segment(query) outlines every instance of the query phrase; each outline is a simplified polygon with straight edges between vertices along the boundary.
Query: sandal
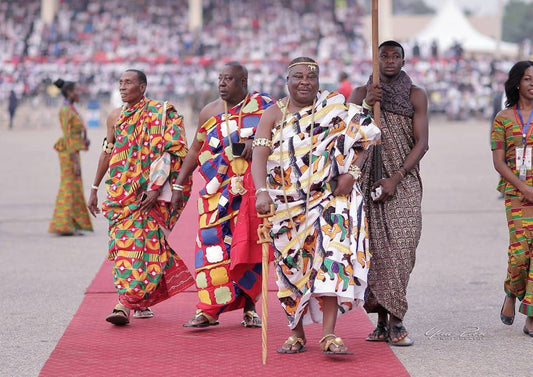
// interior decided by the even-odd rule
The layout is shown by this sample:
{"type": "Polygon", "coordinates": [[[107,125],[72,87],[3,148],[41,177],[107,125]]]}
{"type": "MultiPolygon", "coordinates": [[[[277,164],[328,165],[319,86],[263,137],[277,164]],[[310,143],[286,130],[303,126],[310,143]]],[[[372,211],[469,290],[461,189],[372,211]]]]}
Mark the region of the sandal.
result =
{"type": "Polygon", "coordinates": [[[119,303],[114,308],[112,313],[106,317],[106,321],[118,326],[120,326],[125,325],[129,323],[129,317],[130,309],[119,303]]]}
{"type": "Polygon", "coordinates": [[[133,318],[142,319],[148,318],[152,318],[154,315],[150,308],[147,308],[143,310],[135,310],[133,316],[133,318]]]}
{"type": "Polygon", "coordinates": [[[241,323],[244,327],[249,328],[261,328],[262,326],[261,318],[258,315],[254,310],[250,310],[252,311],[246,311],[243,316],[243,320],[241,323]]]}
{"type": "Polygon", "coordinates": [[[305,345],[307,341],[303,338],[298,337],[294,335],[291,335],[284,343],[281,348],[278,349],[277,352],[283,354],[292,354],[301,353],[306,351],[305,345]],[[293,348],[298,345],[300,346],[294,350],[293,348]]]}
{"type": "Polygon", "coordinates": [[[408,333],[404,325],[400,322],[390,327],[389,333],[389,337],[388,341],[391,346],[410,346],[414,344],[414,342],[410,337],[409,339],[408,333]],[[395,341],[392,339],[398,339],[395,341]]]}
{"type": "Polygon", "coordinates": [[[321,345],[322,353],[330,355],[353,355],[353,352],[347,352],[347,348],[340,337],[338,337],[334,334],[326,334],[319,342],[321,345]],[[335,350],[331,350],[331,346],[335,346],[335,350]]]}
{"type": "Polygon", "coordinates": [[[389,329],[385,322],[378,322],[376,327],[373,331],[373,332],[369,334],[365,340],[367,341],[380,342],[385,342],[388,340],[389,334],[389,329]]]}
{"type": "Polygon", "coordinates": [[[202,328],[206,327],[219,325],[219,324],[218,320],[211,316],[203,312],[202,310],[198,309],[196,312],[195,316],[187,323],[183,324],[183,327],[187,327],[202,328]]]}

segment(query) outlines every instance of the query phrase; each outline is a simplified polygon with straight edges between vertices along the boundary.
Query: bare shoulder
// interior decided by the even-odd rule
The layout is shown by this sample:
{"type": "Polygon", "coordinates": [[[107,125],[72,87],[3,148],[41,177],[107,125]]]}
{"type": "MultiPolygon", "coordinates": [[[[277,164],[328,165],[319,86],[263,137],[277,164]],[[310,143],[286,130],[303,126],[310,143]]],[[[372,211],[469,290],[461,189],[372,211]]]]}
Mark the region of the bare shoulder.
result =
{"type": "Polygon", "coordinates": [[[110,127],[114,126],[118,119],[119,119],[121,112],[122,109],[120,107],[112,110],[109,114],[107,118],[107,126],[110,127]]]}
{"type": "Polygon", "coordinates": [[[274,104],[270,106],[263,112],[262,117],[264,117],[266,121],[267,120],[274,122],[280,120],[282,116],[282,113],[279,107],[276,102],[274,104]]]}
{"type": "Polygon", "coordinates": [[[199,114],[199,122],[198,124],[199,126],[203,124],[210,118],[219,114],[224,111],[223,101],[219,98],[209,103],[203,107],[199,114]]]}
{"type": "Polygon", "coordinates": [[[355,87],[352,91],[349,99],[347,99],[349,103],[354,103],[360,105],[362,104],[362,101],[366,96],[367,89],[366,86],[357,86],[359,87],[355,87]]]}
{"type": "Polygon", "coordinates": [[[428,97],[426,92],[424,88],[418,86],[413,84],[411,88],[410,98],[412,103],[415,108],[415,109],[426,108],[427,108],[428,104],[428,97]]]}

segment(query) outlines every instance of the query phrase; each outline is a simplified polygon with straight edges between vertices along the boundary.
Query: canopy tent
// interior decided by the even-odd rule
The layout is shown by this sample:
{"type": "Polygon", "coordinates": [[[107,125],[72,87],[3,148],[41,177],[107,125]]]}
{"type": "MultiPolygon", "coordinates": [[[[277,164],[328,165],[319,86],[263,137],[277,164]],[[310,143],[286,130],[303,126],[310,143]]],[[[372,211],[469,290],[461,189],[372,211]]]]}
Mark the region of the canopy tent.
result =
{"type": "MultiPolygon", "coordinates": [[[[410,40],[421,45],[429,46],[433,41],[437,42],[440,51],[445,51],[452,47],[455,43],[460,43],[464,51],[470,53],[479,53],[494,54],[498,52],[498,41],[494,38],[484,35],[474,28],[463,13],[457,6],[455,2],[449,0],[446,4],[441,7],[436,15],[423,30],[410,40]]],[[[500,42],[499,51],[501,55],[512,57],[517,57],[519,53],[519,45],[506,42],[500,42]]]]}

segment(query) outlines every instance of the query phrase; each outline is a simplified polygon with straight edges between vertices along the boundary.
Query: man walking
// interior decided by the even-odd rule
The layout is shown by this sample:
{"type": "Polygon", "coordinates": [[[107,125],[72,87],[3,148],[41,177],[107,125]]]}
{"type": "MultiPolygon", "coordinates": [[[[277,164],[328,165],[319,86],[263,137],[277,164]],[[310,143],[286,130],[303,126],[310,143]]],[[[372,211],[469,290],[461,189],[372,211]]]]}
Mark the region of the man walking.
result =
{"type": "Polygon", "coordinates": [[[411,79],[402,69],[404,62],[404,48],[396,41],[386,41],[381,44],[378,51],[380,81],[379,85],[373,85],[371,76],[366,86],[357,87],[353,92],[350,101],[371,110],[376,101],[381,101],[381,153],[368,153],[374,158],[369,158],[363,166],[362,188],[365,195],[370,233],[370,247],[372,258],[368,281],[368,289],[365,307],[368,312],[378,312],[377,328],[368,336],[367,341],[387,341],[394,346],[408,346],[414,344],[402,322],[408,307],[406,294],[409,277],[415,263],[416,249],[420,238],[422,221],[421,214],[422,186],[419,170],[419,162],[428,149],[428,134],[427,95],[423,89],[412,84],[411,79]],[[374,181],[377,171],[382,171],[383,175],[374,181]]]}
{"type": "MultiPolygon", "coordinates": [[[[172,203],[175,209],[181,209],[184,205],[183,185],[198,166],[206,184],[201,190],[198,204],[199,218],[199,232],[197,237],[195,258],[196,278],[199,300],[195,316],[183,326],[196,328],[218,325],[218,316],[224,312],[244,308],[244,312],[242,324],[247,327],[261,327],[261,321],[255,310],[255,303],[259,297],[261,289],[261,272],[260,253],[258,262],[238,254],[235,245],[237,237],[242,236],[243,230],[237,230],[239,226],[238,214],[242,209],[241,203],[248,204],[249,197],[254,191],[250,175],[250,165],[253,137],[263,111],[273,103],[272,99],[264,94],[248,92],[248,73],[245,67],[236,61],[226,64],[220,74],[218,87],[220,98],[206,105],[201,111],[196,135],[179,175],[172,197],[172,203]]],[[[242,225],[246,226],[249,217],[242,219],[242,225]]],[[[255,213],[253,204],[250,213],[255,213]]]]}
{"type": "MultiPolygon", "coordinates": [[[[130,309],[135,310],[134,318],[148,318],[154,316],[149,307],[184,290],[194,282],[185,264],[169,245],[166,237],[178,219],[179,212],[172,209],[170,202],[170,187],[176,179],[187,151],[187,145],[181,117],[172,105],[147,98],[144,94],[148,80],[143,72],[131,69],[124,72],[120,79],[120,92],[124,106],[111,112],[107,121],[107,132],[87,207],[94,217],[99,212],[97,194],[98,186],[108,170],[107,188],[108,195],[102,206],[102,211],[109,221],[109,260],[114,261],[113,274],[116,289],[119,295],[119,302],[105,320],[116,325],[128,324],[130,309]]],[[[190,191],[190,181],[181,186],[185,190],[190,191]]]]}

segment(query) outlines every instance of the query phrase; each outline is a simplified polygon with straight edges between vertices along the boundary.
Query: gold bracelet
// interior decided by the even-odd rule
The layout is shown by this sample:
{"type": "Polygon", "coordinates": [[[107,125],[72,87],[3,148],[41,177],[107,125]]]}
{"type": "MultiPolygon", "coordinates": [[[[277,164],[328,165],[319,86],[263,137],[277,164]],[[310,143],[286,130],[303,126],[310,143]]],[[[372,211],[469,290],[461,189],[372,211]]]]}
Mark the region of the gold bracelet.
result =
{"type": "Polygon", "coordinates": [[[92,189],[97,190],[100,188],[96,185],[92,185],[91,188],[92,189]]]}
{"type": "Polygon", "coordinates": [[[257,146],[262,146],[270,148],[272,148],[272,142],[270,139],[266,138],[255,138],[252,143],[252,148],[259,147],[257,146]]]}
{"type": "Polygon", "coordinates": [[[172,184],[172,190],[177,191],[184,191],[184,188],[186,188],[182,185],[176,184],[172,184]]]}
{"type": "Polygon", "coordinates": [[[348,174],[349,174],[353,177],[356,182],[360,179],[362,174],[361,169],[356,165],[354,164],[350,166],[348,170],[348,174]]]}
{"type": "Polygon", "coordinates": [[[366,109],[370,111],[373,109],[373,106],[369,105],[366,101],[366,99],[363,99],[362,103],[362,107],[365,109],[366,109]]]}
{"type": "Polygon", "coordinates": [[[262,188],[258,188],[255,193],[256,197],[257,195],[258,194],[262,192],[268,192],[268,189],[265,187],[260,187],[262,188]]]}

